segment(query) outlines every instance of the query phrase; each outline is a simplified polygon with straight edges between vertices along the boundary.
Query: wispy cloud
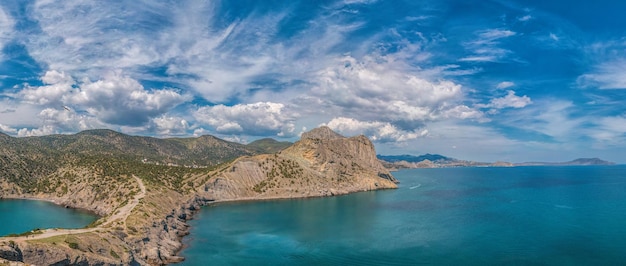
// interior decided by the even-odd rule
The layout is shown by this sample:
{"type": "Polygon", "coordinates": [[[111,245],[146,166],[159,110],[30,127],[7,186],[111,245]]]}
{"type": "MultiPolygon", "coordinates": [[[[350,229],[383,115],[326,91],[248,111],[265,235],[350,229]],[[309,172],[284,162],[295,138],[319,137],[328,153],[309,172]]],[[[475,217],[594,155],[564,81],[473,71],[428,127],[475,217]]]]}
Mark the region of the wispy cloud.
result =
{"type": "Polygon", "coordinates": [[[530,20],[534,18],[530,15],[525,15],[523,16],[518,18],[519,21],[525,22],[530,20]]]}
{"type": "Polygon", "coordinates": [[[477,35],[477,39],[464,44],[466,50],[467,50],[472,54],[460,59],[460,61],[473,62],[496,62],[501,60],[510,54],[510,50],[499,47],[500,43],[499,40],[511,37],[516,35],[516,32],[505,29],[489,29],[474,33],[477,35]]]}
{"type": "Polygon", "coordinates": [[[498,89],[504,89],[509,88],[515,86],[515,83],[513,82],[508,81],[505,81],[498,83],[496,87],[498,89]]]}
{"type": "Polygon", "coordinates": [[[607,59],[610,60],[596,65],[590,73],[579,75],[578,82],[581,86],[588,87],[595,87],[601,89],[626,89],[626,58],[607,59]]]}
{"type": "MultiPolygon", "coordinates": [[[[0,50],[2,50],[7,43],[11,40],[14,30],[13,28],[15,23],[14,21],[0,5],[0,50]]],[[[0,60],[2,60],[2,53],[0,53],[0,60]]]]}
{"type": "Polygon", "coordinates": [[[526,108],[516,114],[516,118],[507,122],[512,126],[533,132],[543,134],[550,137],[556,141],[563,142],[576,140],[582,136],[582,130],[587,119],[574,115],[576,107],[571,101],[555,100],[545,100],[535,103],[532,107],[526,108]]]}
{"type": "Polygon", "coordinates": [[[617,39],[593,43],[584,48],[584,52],[587,60],[591,63],[587,72],[578,77],[577,82],[581,87],[605,89],[626,89],[626,41],[623,39],[617,39]]]}

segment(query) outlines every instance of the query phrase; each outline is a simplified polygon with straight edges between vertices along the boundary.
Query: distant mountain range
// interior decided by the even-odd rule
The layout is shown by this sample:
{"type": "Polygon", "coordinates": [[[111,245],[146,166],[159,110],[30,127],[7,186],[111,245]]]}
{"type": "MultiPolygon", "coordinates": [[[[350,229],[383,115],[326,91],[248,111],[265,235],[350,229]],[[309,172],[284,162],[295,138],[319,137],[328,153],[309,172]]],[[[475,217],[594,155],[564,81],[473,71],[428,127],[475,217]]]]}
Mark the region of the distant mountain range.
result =
{"type": "Polygon", "coordinates": [[[497,166],[501,167],[524,166],[562,166],[585,165],[614,165],[615,163],[596,158],[581,158],[566,162],[527,162],[521,163],[499,162],[481,162],[462,160],[452,158],[437,154],[426,154],[417,156],[404,154],[406,155],[377,155],[378,159],[382,161],[385,166],[391,169],[414,168],[427,168],[450,167],[480,167],[497,166]]]}
{"type": "Polygon", "coordinates": [[[514,165],[519,166],[531,166],[552,165],[556,166],[561,165],[613,165],[616,163],[607,161],[597,158],[579,158],[574,160],[566,162],[532,162],[518,163],[514,165]]]}

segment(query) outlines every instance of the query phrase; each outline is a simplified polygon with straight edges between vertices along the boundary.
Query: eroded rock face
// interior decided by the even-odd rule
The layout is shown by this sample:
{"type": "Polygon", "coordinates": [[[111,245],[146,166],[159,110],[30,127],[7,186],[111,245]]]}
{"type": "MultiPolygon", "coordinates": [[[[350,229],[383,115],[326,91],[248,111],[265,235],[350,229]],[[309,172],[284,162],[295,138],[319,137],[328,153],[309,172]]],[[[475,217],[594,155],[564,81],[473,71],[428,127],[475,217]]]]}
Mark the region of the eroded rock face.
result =
{"type": "Polygon", "coordinates": [[[210,199],[219,200],[278,198],[305,197],[338,195],[353,192],[379,189],[396,188],[396,180],[387,169],[383,167],[376,157],[376,153],[373,145],[367,137],[361,136],[346,138],[326,127],[322,127],[303,134],[300,141],[276,154],[242,158],[237,161],[206,183],[200,194],[210,199]]]}

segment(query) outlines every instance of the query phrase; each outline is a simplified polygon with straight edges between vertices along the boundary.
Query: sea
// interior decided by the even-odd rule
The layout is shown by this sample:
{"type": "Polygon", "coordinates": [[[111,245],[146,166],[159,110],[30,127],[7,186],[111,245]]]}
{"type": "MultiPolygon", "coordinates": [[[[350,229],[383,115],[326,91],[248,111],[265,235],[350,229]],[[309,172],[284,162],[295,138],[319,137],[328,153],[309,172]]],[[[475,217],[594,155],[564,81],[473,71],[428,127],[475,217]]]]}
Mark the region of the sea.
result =
{"type": "Polygon", "coordinates": [[[396,171],[392,174],[401,182],[398,189],[357,193],[336,197],[214,204],[201,209],[191,222],[191,234],[184,239],[185,248],[181,253],[186,259],[181,265],[487,265],[626,265],[626,165],[611,166],[551,166],[417,169],[396,171]]]}
{"type": "Polygon", "coordinates": [[[92,213],[80,210],[66,208],[46,201],[14,199],[0,199],[0,236],[6,236],[10,234],[18,234],[37,229],[60,228],[83,228],[99,218],[98,216],[92,213]]]}

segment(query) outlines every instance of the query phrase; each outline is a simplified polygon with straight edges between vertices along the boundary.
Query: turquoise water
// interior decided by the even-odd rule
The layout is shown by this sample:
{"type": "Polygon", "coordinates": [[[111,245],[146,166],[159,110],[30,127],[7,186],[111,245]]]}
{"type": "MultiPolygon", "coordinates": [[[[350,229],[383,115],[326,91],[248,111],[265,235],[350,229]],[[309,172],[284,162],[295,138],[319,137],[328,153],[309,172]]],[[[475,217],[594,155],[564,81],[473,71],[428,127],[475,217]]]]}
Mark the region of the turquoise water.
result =
{"type": "Polygon", "coordinates": [[[340,197],[312,199],[220,204],[203,208],[192,222],[191,235],[184,240],[188,246],[181,254],[188,259],[182,265],[327,265],[617,265],[626,265],[626,166],[578,167],[459,168],[406,170],[393,173],[402,182],[399,189],[359,193],[340,197]]]}
{"type": "Polygon", "coordinates": [[[99,218],[96,215],[83,211],[72,209],[67,209],[49,202],[30,200],[0,200],[0,236],[5,236],[9,234],[17,234],[29,231],[34,229],[61,228],[82,228],[99,218]]]}

